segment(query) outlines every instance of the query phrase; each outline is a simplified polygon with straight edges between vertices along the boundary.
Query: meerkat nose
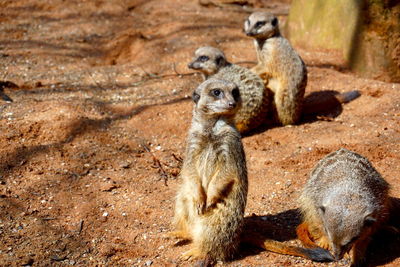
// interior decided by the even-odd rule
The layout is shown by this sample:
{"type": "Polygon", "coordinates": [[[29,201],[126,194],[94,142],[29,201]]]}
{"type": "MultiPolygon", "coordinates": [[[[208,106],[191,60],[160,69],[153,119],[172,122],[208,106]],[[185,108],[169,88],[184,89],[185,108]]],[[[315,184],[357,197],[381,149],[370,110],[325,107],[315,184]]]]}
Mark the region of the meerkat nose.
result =
{"type": "Polygon", "coordinates": [[[193,62],[189,63],[188,66],[187,64],[188,68],[192,69],[193,67],[193,62]]]}
{"type": "Polygon", "coordinates": [[[231,108],[235,108],[237,104],[235,103],[237,102],[232,102],[232,101],[228,103],[228,106],[231,108]]]}

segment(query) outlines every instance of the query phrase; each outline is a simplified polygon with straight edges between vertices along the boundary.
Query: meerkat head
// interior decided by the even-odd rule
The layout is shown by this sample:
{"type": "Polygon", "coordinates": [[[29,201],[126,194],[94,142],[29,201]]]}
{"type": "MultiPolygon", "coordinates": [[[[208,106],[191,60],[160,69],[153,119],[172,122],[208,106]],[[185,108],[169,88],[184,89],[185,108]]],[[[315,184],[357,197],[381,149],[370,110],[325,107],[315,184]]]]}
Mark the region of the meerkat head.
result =
{"type": "Polygon", "coordinates": [[[259,39],[267,39],[274,36],[279,33],[278,20],[276,16],[271,13],[265,12],[254,12],[248,17],[244,23],[244,32],[249,36],[259,39]]]}
{"type": "Polygon", "coordinates": [[[324,230],[330,241],[333,254],[336,260],[342,259],[345,254],[350,251],[354,244],[358,241],[360,237],[369,233],[377,220],[376,212],[365,204],[369,201],[356,193],[352,194],[347,193],[345,194],[337,195],[334,200],[329,200],[320,207],[318,208],[323,221],[324,230]]]}
{"type": "Polygon", "coordinates": [[[240,93],[238,87],[235,83],[228,81],[211,78],[205,81],[196,88],[193,94],[193,99],[196,105],[195,110],[203,115],[208,116],[206,117],[234,116],[241,104],[241,100],[240,93]]]}
{"type": "Polygon", "coordinates": [[[199,70],[207,76],[212,75],[218,72],[220,68],[226,66],[228,63],[224,54],[222,51],[216,48],[208,46],[204,46],[206,47],[201,47],[196,50],[194,54],[194,57],[191,63],[189,63],[188,67],[195,70],[199,70]]]}

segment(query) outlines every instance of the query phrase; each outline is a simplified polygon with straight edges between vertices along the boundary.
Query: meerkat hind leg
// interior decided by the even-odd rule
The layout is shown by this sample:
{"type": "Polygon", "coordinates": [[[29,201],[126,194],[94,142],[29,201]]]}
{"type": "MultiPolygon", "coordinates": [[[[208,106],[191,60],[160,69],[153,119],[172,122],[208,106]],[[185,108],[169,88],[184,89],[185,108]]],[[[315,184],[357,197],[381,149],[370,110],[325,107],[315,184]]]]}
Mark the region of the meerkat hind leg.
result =
{"type": "Polygon", "coordinates": [[[303,222],[296,228],[297,237],[302,243],[305,247],[310,248],[314,248],[318,246],[313,240],[309,231],[309,228],[308,223],[304,222],[303,222]]]}
{"type": "Polygon", "coordinates": [[[206,255],[202,255],[204,254],[196,247],[192,247],[191,249],[181,254],[182,255],[178,258],[183,261],[187,261],[191,259],[199,259],[204,257],[204,259],[206,255]]]}

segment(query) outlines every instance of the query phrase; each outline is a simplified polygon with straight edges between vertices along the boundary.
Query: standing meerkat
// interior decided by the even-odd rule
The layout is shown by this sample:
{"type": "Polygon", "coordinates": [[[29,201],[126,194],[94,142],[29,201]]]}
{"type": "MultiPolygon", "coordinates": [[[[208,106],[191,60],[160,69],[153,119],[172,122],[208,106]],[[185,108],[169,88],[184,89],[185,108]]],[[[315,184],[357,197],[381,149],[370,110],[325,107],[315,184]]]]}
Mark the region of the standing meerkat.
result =
{"type": "Polygon", "coordinates": [[[318,261],[329,261],[333,259],[329,252],[321,248],[309,249],[287,246],[280,242],[272,240],[266,240],[259,236],[251,237],[241,235],[247,198],[248,184],[246,162],[240,135],[234,124],[235,113],[240,106],[240,92],[236,84],[227,81],[211,78],[202,83],[193,93],[193,99],[195,103],[192,122],[188,137],[186,155],[180,175],[182,183],[178,191],[176,199],[174,221],[175,230],[168,235],[185,240],[191,240],[193,244],[191,249],[181,255],[181,260],[187,260],[191,258],[199,259],[205,266],[218,260],[224,261],[232,259],[241,241],[247,242],[277,253],[299,256],[318,261]]]}
{"type": "Polygon", "coordinates": [[[175,209],[174,223],[176,230],[169,235],[182,239],[191,240],[193,243],[192,248],[181,256],[182,260],[194,258],[204,261],[230,260],[237,250],[239,243],[247,197],[248,183],[245,155],[241,141],[241,137],[234,124],[234,117],[237,110],[240,106],[240,92],[236,85],[232,82],[214,79],[209,79],[201,84],[193,93],[193,99],[195,103],[192,122],[187,141],[186,155],[180,175],[182,182],[177,194],[175,209]]]}
{"type": "Polygon", "coordinates": [[[270,107],[270,92],[265,87],[261,78],[248,69],[228,62],[223,52],[217,48],[206,46],[205,47],[201,47],[196,50],[192,61],[188,66],[189,68],[201,71],[203,74],[205,79],[210,78],[214,78],[221,79],[233,82],[238,85],[242,101],[242,105],[236,114],[235,118],[236,126],[240,133],[245,133],[256,128],[266,121],[270,107]]]}
{"type": "Polygon", "coordinates": [[[303,216],[303,223],[298,226],[297,231],[298,237],[306,247],[314,247],[319,246],[333,251],[336,260],[341,259],[345,253],[349,253],[351,258],[352,266],[361,266],[364,262],[364,255],[370,239],[371,235],[387,221],[389,213],[389,185],[374,168],[366,158],[358,154],[342,148],[328,155],[319,162],[311,173],[310,177],[300,197],[301,209],[303,216]]]}
{"type": "Polygon", "coordinates": [[[244,23],[244,30],[247,35],[255,38],[255,45],[257,54],[258,64],[251,69],[264,80],[265,84],[274,94],[275,115],[281,124],[286,125],[294,124],[299,121],[301,114],[305,90],[307,83],[307,71],[304,62],[290,44],[289,41],[280,34],[277,17],[270,13],[266,12],[253,12],[244,23]]]}

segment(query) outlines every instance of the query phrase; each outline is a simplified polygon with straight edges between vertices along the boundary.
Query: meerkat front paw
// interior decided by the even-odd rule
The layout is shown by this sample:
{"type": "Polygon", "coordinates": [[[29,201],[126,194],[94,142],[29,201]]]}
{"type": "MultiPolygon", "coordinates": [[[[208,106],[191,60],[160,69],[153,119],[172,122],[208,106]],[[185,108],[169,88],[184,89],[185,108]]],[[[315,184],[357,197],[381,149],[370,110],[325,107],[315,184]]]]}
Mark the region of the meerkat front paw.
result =
{"type": "Polygon", "coordinates": [[[198,215],[201,215],[205,213],[206,209],[206,203],[204,199],[198,199],[193,201],[194,203],[195,208],[198,215]]]}

